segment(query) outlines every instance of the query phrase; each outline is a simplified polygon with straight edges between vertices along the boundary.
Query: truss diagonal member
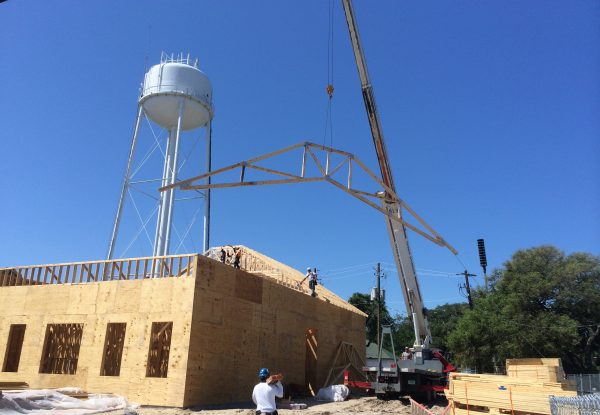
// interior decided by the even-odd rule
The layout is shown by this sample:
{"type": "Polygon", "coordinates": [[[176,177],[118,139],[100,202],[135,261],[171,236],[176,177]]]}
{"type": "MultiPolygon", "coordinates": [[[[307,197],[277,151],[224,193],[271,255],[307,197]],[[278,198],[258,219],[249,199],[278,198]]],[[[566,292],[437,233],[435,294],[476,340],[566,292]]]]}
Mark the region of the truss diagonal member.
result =
{"type": "Polygon", "coordinates": [[[357,163],[363,170],[382,187],[383,187],[385,191],[390,198],[394,200],[401,201],[401,200],[396,194],[394,190],[387,185],[374,173],[358,158],[353,158],[353,161],[357,163]]]}
{"type": "Polygon", "coordinates": [[[443,246],[439,240],[411,224],[407,222],[400,217],[395,215],[390,214],[388,211],[360,194],[361,193],[367,193],[365,192],[359,192],[353,189],[349,189],[334,179],[328,177],[327,180],[329,182],[340,189],[354,197],[360,200],[382,213],[393,221],[397,222],[414,231],[432,242],[436,243],[438,245],[443,246]]]}
{"type": "Polygon", "coordinates": [[[212,171],[159,189],[161,192],[177,187],[183,190],[195,190],[281,184],[287,184],[305,182],[317,182],[326,181],[370,206],[386,216],[390,220],[403,226],[415,232],[439,246],[446,247],[456,255],[457,251],[449,244],[411,208],[399,198],[391,186],[387,185],[361,161],[351,153],[308,142],[303,142],[289,147],[212,171]],[[298,175],[257,165],[254,164],[300,148],[304,149],[301,156],[302,170],[302,175],[298,175]],[[372,192],[352,188],[352,162],[384,189],[382,191],[372,192]],[[204,183],[194,184],[195,182],[240,168],[240,180],[222,183],[204,183]],[[279,178],[251,181],[244,180],[246,171],[252,169],[278,176],[279,178]],[[319,171],[315,177],[306,177],[305,172],[307,153],[314,162],[319,171]],[[332,176],[348,163],[347,183],[343,184],[332,176]],[[407,222],[402,216],[403,207],[413,216],[425,230],[407,222]],[[342,155],[344,159],[334,168],[329,172],[330,154],[342,155]],[[325,169],[315,153],[315,149],[327,152],[327,166],[325,169]],[[394,207],[391,211],[390,206],[394,207]]]}
{"type": "Polygon", "coordinates": [[[305,145],[305,143],[299,143],[271,153],[270,153],[242,162],[237,163],[233,165],[216,170],[175,183],[171,185],[165,186],[158,189],[162,192],[172,188],[179,187],[183,190],[188,189],[187,186],[196,181],[198,181],[217,174],[250,164],[253,164],[259,161],[274,157],[281,154],[288,152],[305,145]]]}
{"type": "Polygon", "coordinates": [[[383,192],[369,192],[351,188],[349,190],[355,193],[362,195],[379,199],[383,199],[387,198],[386,194],[383,192]]]}
{"type": "Polygon", "coordinates": [[[332,170],[328,173],[328,176],[332,176],[344,166],[349,160],[350,159],[346,157],[332,170]]]}
{"type": "Polygon", "coordinates": [[[297,179],[302,179],[302,177],[297,175],[292,174],[276,170],[250,164],[245,167],[250,167],[250,168],[265,172],[283,176],[286,177],[297,179]]]}
{"type": "Polygon", "coordinates": [[[441,247],[445,247],[451,251],[456,256],[458,252],[454,247],[449,244],[422,219],[412,210],[407,210],[424,226],[432,232],[430,234],[405,221],[402,217],[402,209],[406,207],[405,202],[390,202],[384,199],[384,205],[386,208],[387,212],[386,216],[395,222],[403,224],[406,228],[410,229],[441,247]]]}
{"type": "Polygon", "coordinates": [[[414,211],[406,202],[401,202],[402,206],[423,226],[433,234],[438,241],[440,246],[446,246],[453,254],[457,255],[458,251],[450,244],[443,238],[414,211]]]}
{"type": "Polygon", "coordinates": [[[307,145],[307,148],[310,155],[318,168],[320,172],[323,176],[326,176],[326,173],[320,162],[314,153],[310,145],[307,145]]]}

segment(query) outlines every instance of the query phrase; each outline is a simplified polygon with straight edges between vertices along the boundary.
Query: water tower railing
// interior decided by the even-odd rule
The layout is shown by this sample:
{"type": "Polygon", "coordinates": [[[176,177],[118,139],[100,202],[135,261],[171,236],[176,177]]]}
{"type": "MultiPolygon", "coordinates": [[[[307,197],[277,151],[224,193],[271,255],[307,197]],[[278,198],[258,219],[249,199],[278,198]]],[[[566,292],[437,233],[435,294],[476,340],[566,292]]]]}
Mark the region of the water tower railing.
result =
{"type": "Polygon", "coordinates": [[[186,64],[193,67],[198,68],[198,62],[199,62],[198,58],[191,58],[189,52],[186,56],[182,53],[176,54],[172,54],[174,53],[169,54],[163,51],[161,54],[161,63],[179,63],[186,64]]]}
{"type": "Polygon", "coordinates": [[[213,107],[212,103],[209,99],[208,94],[203,94],[193,89],[180,89],[182,88],[174,89],[178,85],[172,84],[163,84],[154,86],[143,88],[142,89],[141,99],[151,94],[165,93],[166,94],[172,93],[173,94],[180,94],[186,96],[191,96],[197,99],[205,104],[211,108],[213,107]]]}

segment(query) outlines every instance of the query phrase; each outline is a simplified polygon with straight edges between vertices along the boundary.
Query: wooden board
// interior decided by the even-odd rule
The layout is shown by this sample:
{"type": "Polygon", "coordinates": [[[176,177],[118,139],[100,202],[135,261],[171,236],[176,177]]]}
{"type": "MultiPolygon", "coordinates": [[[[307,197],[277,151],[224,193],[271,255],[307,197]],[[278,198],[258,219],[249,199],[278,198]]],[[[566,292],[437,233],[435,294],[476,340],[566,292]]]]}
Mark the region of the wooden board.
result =
{"type": "Polygon", "coordinates": [[[500,413],[504,411],[515,411],[534,414],[550,414],[549,396],[576,396],[577,392],[572,382],[541,382],[534,379],[509,376],[451,373],[449,379],[449,389],[445,391],[448,400],[452,402],[456,409],[455,414],[477,411],[484,413],[500,413]]]}
{"type": "Polygon", "coordinates": [[[565,376],[560,359],[556,358],[528,358],[526,359],[507,359],[506,363],[507,375],[514,377],[530,379],[535,381],[544,382],[559,382],[565,379],[565,376]]]}

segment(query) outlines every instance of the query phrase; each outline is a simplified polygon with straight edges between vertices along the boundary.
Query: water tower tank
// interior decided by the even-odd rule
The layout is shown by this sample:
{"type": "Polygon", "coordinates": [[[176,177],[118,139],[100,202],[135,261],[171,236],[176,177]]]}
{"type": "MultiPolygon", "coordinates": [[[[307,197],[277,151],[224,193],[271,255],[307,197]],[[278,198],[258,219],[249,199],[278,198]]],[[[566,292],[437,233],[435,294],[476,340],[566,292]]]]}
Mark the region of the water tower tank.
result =
{"type": "Polygon", "coordinates": [[[191,130],[206,125],[213,117],[212,98],[212,87],[209,79],[197,66],[197,61],[192,63],[189,57],[177,57],[162,55],[160,64],[152,66],[145,75],[141,96],[139,101],[148,117],[157,124],[167,129],[176,128],[181,100],[184,99],[184,110],[182,120],[181,130],[191,130]]]}

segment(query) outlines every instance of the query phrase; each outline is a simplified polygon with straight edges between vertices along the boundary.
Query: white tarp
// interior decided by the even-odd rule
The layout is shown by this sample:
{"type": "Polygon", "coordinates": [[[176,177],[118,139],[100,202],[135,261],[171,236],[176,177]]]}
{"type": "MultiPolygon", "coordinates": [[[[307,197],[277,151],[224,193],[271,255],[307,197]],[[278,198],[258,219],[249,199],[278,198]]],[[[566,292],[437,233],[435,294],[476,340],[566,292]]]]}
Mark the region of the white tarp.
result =
{"type": "Polygon", "coordinates": [[[315,397],[316,400],[323,401],[330,401],[339,402],[343,401],[348,397],[349,393],[349,389],[347,386],[339,384],[341,385],[334,385],[320,389],[315,397]]]}
{"type": "Polygon", "coordinates": [[[30,414],[66,415],[73,414],[92,414],[128,408],[132,409],[138,406],[134,404],[132,406],[124,397],[112,395],[89,394],[88,399],[79,399],[68,396],[60,392],[81,393],[82,391],[77,388],[61,388],[63,389],[49,390],[44,389],[38,390],[31,389],[22,391],[6,392],[2,392],[2,397],[0,397],[0,414],[5,415],[30,414]]]}

